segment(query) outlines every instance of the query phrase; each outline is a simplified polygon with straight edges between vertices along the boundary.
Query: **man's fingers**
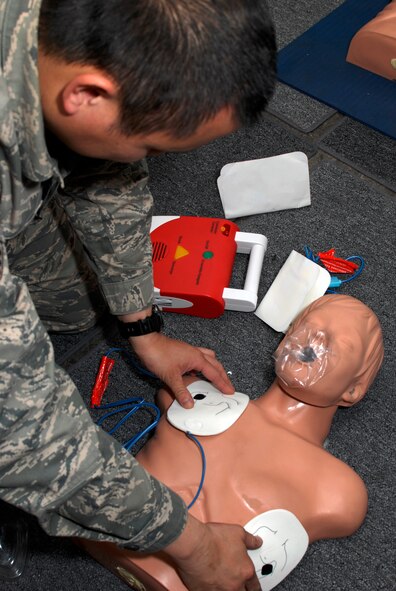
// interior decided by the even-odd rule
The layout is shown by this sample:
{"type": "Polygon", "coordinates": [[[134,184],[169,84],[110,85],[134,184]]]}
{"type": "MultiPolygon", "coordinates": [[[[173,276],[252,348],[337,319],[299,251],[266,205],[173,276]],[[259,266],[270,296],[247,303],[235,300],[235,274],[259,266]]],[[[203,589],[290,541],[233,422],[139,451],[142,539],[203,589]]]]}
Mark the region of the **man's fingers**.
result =
{"type": "Polygon", "coordinates": [[[202,347],[197,347],[197,349],[203,353],[206,356],[214,358],[216,357],[216,354],[214,350],[208,348],[202,347]]]}
{"type": "Polygon", "coordinates": [[[180,376],[176,376],[168,379],[166,383],[173,393],[176,399],[183,408],[190,409],[194,407],[194,402],[190,392],[185,386],[180,376]]]}
{"type": "Polygon", "coordinates": [[[210,349],[202,347],[197,347],[204,356],[205,365],[200,370],[203,375],[225,394],[231,394],[235,392],[233,385],[222,364],[216,359],[216,355],[214,351],[210,349]]]}
{"type": "Polygon", "coordinates": [[[263,542],[262,538],[259,537],[250,533],[245,530],[245,537],[244,541],[247,549],[249,550],[253,550],[257,549],[262,546],[263,542]]]}
{"type": "MultiPolygon", "coordinates": [[[[245,537],[244,541],[247,549],[250,550],[254,550],[260,548],[263,542],[262,538],[258,536],[251,534],[245,530],[245,537]]],[[[252,578],[246,581],[245,586],[245,591],[261,591],[261,586],[258,578],[255,572],[252,578]]]]}
{"type": "Polygon", "coordinates": [[[235,390],[224,368],[220,362],[214,357],[203,356],[204,362],[200,370],[203,375],[210,381],[222,392],[226,394],[233,394],[235,390]]]}
{"type": "Polygon", "coordinates": [[[257,576],[256,574],[254,577],[245,583],[245,591],[261,591],[261,586],[257,576]]]}

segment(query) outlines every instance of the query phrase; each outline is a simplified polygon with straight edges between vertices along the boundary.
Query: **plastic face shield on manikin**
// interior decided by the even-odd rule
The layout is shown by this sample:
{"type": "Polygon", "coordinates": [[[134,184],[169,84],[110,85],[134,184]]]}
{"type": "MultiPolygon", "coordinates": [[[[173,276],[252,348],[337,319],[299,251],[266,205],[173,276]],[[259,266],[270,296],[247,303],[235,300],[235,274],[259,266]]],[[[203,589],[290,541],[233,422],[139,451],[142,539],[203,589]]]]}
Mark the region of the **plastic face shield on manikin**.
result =
{"type": "Polygon", "coordinates": [[[275,370],[278,377],[283,384],[291,388],[308,388],[316,383],[328,372],[334,368],[337,362],[337,356],[334,349],[331,344],[331,338],[325,329],[318,328],[308,322],[302,324],[298,327],[289,331],[274,354],[275,364],[275,370]]]}
{"type": "Polygon", "coordinates": [[[381,329],[375,314],[365,304],[350,296],[331,294],[317,299],[300,314],[291,327],[275,353],[275,369],[280,387],[298,401],[316,406],[350,406],[363,396],[370,384],[369,375],[374,369],[367,372],[369,366],[377,365],[375,371],[379,369],[383,355],[383,349],[381,329]]]}

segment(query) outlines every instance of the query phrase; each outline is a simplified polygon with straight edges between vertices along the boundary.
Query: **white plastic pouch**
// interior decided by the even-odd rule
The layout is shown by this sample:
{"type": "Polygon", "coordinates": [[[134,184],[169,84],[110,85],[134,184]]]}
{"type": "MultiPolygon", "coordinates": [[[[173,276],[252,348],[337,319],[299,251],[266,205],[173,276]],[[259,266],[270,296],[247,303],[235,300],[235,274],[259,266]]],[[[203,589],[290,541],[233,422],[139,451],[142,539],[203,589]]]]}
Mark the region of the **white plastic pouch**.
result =
{"type": "Polygon", "coordinates": [[[311,204],[309,177],[308,158],[303,152],[292,152],[273,157],[226,164],[221,170],[217,183],[226,219],[281,210],[297,208],[307,206],[311,204]]]}
{"type": "Polygon", "coordinates": [[[326,292],[329,286],[331,279],[330,273],[324,268],[297,252],[293,250],[284,264],[258,307],[254,313],[262,320],[278,332],[286,332],[291,323],[303,309],[326,292]]]}

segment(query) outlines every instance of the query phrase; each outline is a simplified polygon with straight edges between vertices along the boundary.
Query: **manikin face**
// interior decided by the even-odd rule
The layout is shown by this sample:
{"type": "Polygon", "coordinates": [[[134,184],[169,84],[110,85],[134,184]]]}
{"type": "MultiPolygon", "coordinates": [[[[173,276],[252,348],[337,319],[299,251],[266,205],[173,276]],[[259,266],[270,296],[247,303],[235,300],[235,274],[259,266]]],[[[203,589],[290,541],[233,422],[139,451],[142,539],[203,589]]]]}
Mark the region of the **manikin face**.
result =
{"type": "Polygon", "coordinates": [[[366,322],[362,320],[367,309],[357,301],[352,300],[352,305],[346,305],[345,300],[323,298],[312,305],[296,321],[276,351],[276,371],[282,389],[298,400],[317,406],[325,407],[339,404],[343,395],[349,391],[352,395],[357,385],[356,380],[365,362],[365,348],[368,343],[369,335],[365,333],[366,322]]]}
{"type": "Polygon", "coordinates": [[[188,388],[194,400],[194,407],[190,409],[184,409],[176,400],[172,403],[167,412],[167,419],[173,426],[181,430],[189,432],[195,435],[214,435],[223,432],[236,422],[248,405],[249,399],[247,395],[236,392],[232,395],[228,395],[223,394],[210,383],[203,381],[197,381],[189,385],[188,388]]]}

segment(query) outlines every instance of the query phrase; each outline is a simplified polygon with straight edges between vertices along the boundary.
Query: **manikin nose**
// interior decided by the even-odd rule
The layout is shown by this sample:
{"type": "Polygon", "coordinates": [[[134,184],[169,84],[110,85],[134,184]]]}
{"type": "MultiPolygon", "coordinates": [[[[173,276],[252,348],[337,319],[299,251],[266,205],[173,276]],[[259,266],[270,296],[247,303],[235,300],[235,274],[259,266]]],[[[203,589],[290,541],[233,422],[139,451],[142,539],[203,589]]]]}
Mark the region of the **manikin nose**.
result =
{"type": "Polygon", "coordinates": [[[314,361],[317,357],[314,350],[312,346],[306,346],[299,352],[298,357],[300,361],[307,363],[314,361]]]}

